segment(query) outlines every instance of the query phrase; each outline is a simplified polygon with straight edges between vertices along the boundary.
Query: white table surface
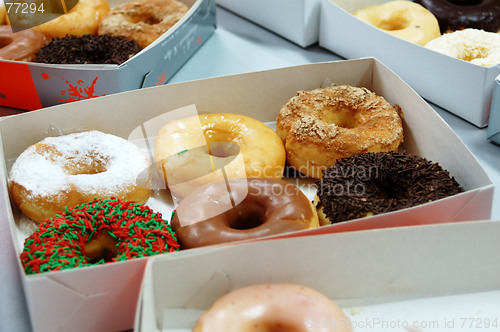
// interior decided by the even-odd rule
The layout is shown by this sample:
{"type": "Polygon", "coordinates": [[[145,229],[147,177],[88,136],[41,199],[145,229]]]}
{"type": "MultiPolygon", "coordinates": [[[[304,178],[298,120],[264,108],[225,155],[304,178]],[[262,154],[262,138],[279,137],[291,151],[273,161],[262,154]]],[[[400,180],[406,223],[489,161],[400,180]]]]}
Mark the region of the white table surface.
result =
{"type": "MultiPolygon", "coordinates": [[[[306,49],[301,48],[264,29],[249,22],[221,8],[217,8],[217,28],[214,35],[203,46],[180,70],[172,79],[170,83],[277,68],[310,63],[337,60],[342,58],[317,46],[313,46],[306,49]]],[[[14,252],[6,217],[3,201],[0,207],[0,332],[9,331],[21,332],[31,330],[19,272],[17,268],[17,256],[14,252]]],[[[500,185],[500,146],[487,142],[486,129],[479,129],[437,106],[431,105],[455,131],[481,163],[497,187],[500,185]]],[[[500,193],[495,188],[492,219],[500,220],[500,193]]],[[[0,107],[0,112],[7,113],[11,110],[0,107]]]]}

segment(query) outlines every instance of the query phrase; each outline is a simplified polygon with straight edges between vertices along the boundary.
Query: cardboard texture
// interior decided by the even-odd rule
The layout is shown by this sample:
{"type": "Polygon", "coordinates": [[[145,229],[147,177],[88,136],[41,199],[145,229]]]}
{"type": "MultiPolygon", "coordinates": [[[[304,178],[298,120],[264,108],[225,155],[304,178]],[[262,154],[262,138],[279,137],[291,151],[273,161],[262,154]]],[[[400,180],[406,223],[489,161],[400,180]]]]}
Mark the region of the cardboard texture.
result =
{"type": "MultiPolygon", "coordinates": [[[[198,112],[229,112],[249,115],[264,122],[272,124],[281,106],[299,90],[320,87],[326,79],[337,84],[364,86],[387,99],[390,103],[399,104],[404,113],[405,141],[402,148],[408,152],[422,156],[439,163],[448,170],[464,188],[463,193],[438,201],[404,210],[300,232],[286,234],[282,237],[332,233],[368,229],[489,219],[491,215],[493,184],[476,159],[456,135],[431,107],[396,75],[375,58],[362,59],[314,64],[172,84],[126,92],[74,103],[55,106],[0,119],[3,190],[7,198],[6,180],[11,165],[25,148],[49,136],[90,129],[98,130],[125,138],[134,137],[133,142],[152,150],[144,152],[151,156],[156,132],[148,126],[149,134],[140,138],[136,133],[153,119],[158,119],[165,114],[189,105],[196,105],[198,112]],[[438,143],[446,141],[446,149],[438,143]]],[[[55,325],[61,330],[73,330],[74,326],[86,324],[93,330],[115,330],[132,327],[132,318],[119,313],[135,311],[145,260],[141,259],[95,267],[24,276],[23,283],[34,330],[51,330],[55,325]],[[116,304],[105,308],[91,304],[97,296],[102,301],[116,304]],[[59,316],[60,304],[70,298],[72,305],[65,306],[67,314],[59,316]],[[93,325],[97,318],[82,321],[82,317],[102,317],[103,325],[93,325]],[[44,289],[54,289],[49,302],[44,289]],[[104,317],[120,317],[115,320],[108,320],[104,317]]],[[[12,203],[7,200],[7,217],[17,253],[22,251],[24,238],[29,234],[28,221],[12,203]]],[[[146,204],[168,219],[174,206],[168,191],[157,189],[146,204]]],[[[311,197],[311,181],[307,179],[289,178],[311,197]]],[[[168,254],[185,256],[187,252],[168,254]]],[[[24,274],[19,260],[19,270],[24,274]]],[[[158,120],[158,129],[162,124],[158,120]]]]}
{"type": "Polygon", "coordinates": [[[302,47],[306,47],[318,42],[319,36],[320,0],[272,0],[274,1],[258,0],[249,1],[245,0],[216,0],[217,4],[269,30],[302,47]]]}
{"type": "MultiPolygon", "coordinates": [[[[0,61],[0,71],[2,75],[0,82],[0,105],[19,109],[32,110],[54,105],[88,99],[120,92],[163,84],[167,82],[213,33],[215,29],[215,0],[181,0],[191,8],[187,14],[160,38],[129,60],[120,65],[60,65],[18,62],[14,61],[0,61]]],[[[109,0],[112,7],[128,1],[126,0],[109,0]]]]}
{"type": "Polygon", "coordinates": [[[500,65],[486,67],[482,67],[435,52],[424,47],[395,37],[356,18],[350,13],[367,6],[387,2],[379,0],[372,1],[322,0],[319,45],[345,58],[375,57],[390,68],[421,95],[426,99],[479,127],[487,127],[491,104],[495,77],[500,74],[500,65]]]}
{"type": "Polygon", "coordinates": [[[494,93],[493,94],[491,111],[490,115],[489,124],[487,131],[488,137],[489,140],[496,143],[500,145],[500,74],[495,81],[494,93]]]}
{"type": "Polygon", "coordinates": [[[190,331],[200,314],[221,296],[235,289],[251,285],[269,283],[292,283],[312,287],[334,300],[350,318],[354,331],[430,331],[426,329],[410,329],[417,323],[422,327],[433,327],[432,331],[445,331],[453,320],[456,329],[469,327],[467,319],[498,319],[498,306],[500,302],[500,257],[496,254],[500,249],[497,235],[500,231],[500,221],[478,221],[472,222],[374,230],[250,243],[235,246],[215,247],[201,251],[197,249],[188,255],[158,256],[148,262],[134,331],[190,331]],[[400,329],[394,328],[398,321],[400,329]]]}

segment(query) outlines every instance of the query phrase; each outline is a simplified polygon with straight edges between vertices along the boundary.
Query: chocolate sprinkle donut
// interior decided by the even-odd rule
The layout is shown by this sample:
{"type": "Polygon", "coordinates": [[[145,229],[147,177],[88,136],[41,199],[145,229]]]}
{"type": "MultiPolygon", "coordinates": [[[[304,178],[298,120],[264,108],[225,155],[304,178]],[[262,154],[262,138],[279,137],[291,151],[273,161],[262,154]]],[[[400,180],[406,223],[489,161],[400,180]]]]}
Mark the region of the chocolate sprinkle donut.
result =
{"type": "Polygon", "coordinates": [[[452,176],[437,163],[431,162],[424,158],[404,153],[394,152],[381,152],[377,153],[365,153],[342,159],[332,166],[325,170],[323,178],[315,183],[319,200],[316,207],[321,210],[330,223],[334,223],[397,210],[422,204],[450,196],[464,191],[452,176]]]}
{"type": "Polygon", "coordinates": [[[131,58],[142,49],[136,42],[120,37],[108,35],[99,35],[95,36],[89,34],[81,36],[72,36],[68,35],[62,38],[56,38],[40,50],[36,55],[37,62],[55,64],[120,64],[131,58]]]}

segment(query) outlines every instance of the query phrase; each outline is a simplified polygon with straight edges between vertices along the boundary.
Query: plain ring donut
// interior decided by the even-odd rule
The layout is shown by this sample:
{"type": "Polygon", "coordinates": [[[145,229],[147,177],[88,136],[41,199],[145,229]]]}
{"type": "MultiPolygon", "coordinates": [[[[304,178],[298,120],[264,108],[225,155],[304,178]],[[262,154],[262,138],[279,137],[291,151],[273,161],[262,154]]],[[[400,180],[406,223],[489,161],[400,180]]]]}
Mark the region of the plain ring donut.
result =
{"type": "Polygon", "coordinates": [[[120,137],[96,131],[89,131],[54,137],[48,137],[26,149],[15,161],[10,171],[9,184],[9,189],[14,202],[26,216],[39,223],[70,207],[89,201],[97,197],[107,199],[111,197],[134,201],[141,204],[145,203],[151,194],[151,173],[149,161],[135,145],[120,137]]]}
{"type": "Polygon", "coordinates": [[[171,221],[171,225],[177,236],[182,249],[192,248],[210,245],[248,240],[295,231],[318,227],[318,219],[315,208],[302,191],[296,186],[284,180],[260,178],[250,178],[246,179],[233,179],[226,182],[222,181],[210,183],[197,189],[180,202],[171,221]]]}
{"type": "Polygon", "coordinates": [[[236,332],[259,331],[295,331],[330,332],[351,331],[351,324],[349,319],[335,303],[325,295],[311,288],[296,284],[262,284],[243,287],[232,291],[216,300],[201,316],[194,327],[192,332],[236,332]]]}
{"type": "Polygon", "coordinates": [[[364,8],[353,13],[354,16],[396,37],[421,45],[423,45],[429,41],[441,35],[438,22],[436,18],[431,12],[415,2],[398,0],[396,1],[390,1],[385,3],[364,8]]]}
{"type": "Polygon", "coordinates": [[[322,171],[333,164],[336,160],[359,153],[397,150],[403,139],[402,113],[398,105],[391,106],[383,97],[379,96],[367,89],[344,85],[316,89],[309,91],[300,91],[282,107],[276,120],[277,124],[276,132],[284,142],[287,155],[287,162],[302,174],[318,179],[322,177],[322,171]]]}
{"type": "Polygon", "coordinates": [[[209,182],[223,180],[220,169],[224,170],[226,177],[231,178],[260,177],[282,179],[285,165],[285,149],[280,139],[269,126],[253,118],[243,115],[228,113],[209,113],[192,116],[167,123],[158,132],[155,145],[155,154],[154,158],[160,173],[174,197],[182,198],[198,187],[209,182]]]}

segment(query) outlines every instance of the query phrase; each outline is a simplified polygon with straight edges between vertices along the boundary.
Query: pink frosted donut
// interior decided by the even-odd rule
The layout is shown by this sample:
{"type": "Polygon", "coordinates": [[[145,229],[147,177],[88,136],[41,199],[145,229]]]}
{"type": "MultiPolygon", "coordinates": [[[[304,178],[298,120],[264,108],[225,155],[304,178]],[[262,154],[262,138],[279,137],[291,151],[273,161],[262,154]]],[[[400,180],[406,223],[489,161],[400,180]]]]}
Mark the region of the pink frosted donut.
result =
{"type": "Polygon", "coordinates": [[[284,331],[331,332],[340,331],[351,331],[350,320],[332,300],[315,290],[301,285],[291,284],[265,284],[241,288],[231,292],[220,298],[206,311],[201,315],[192,332],[213,332],[284,331]]]}

